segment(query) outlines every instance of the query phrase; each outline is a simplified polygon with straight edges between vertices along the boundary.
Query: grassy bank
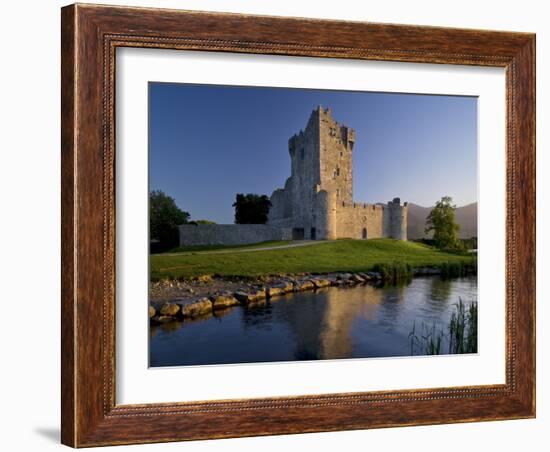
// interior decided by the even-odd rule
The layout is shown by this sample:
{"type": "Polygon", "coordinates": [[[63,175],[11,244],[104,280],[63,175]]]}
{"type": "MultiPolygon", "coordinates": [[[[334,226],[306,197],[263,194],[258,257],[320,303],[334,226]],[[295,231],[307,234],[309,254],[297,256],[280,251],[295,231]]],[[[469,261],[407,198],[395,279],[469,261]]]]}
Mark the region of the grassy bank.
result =
{"type": "Polygon", "coordinates": [[[205,254],[197,253],[178,255],[162,254],[150,256],[151,280],[170,278],[187,278],[204,274],[216,274],[224,276],[257,276],[265,274],[312,272],[324,273],[341,271],[364,272],[373,270],[376,265],[399,262],[412,267],[440,266],[446,263],[471,263],[475,259],[470,256],[466,256],[439,251],[422,244],[388,239],[375,239],[371,240],[340,240],[293,248],[286,248],[260,251],[240,252],[236,249],[235,253],[227,252],[220,254],[205,254]]]}
{"type": "Polygon", "coordinates": [[[250,249],[267,247],[276,246],[282,246],[293,243],[289,240],[287,241],[267,241],[250,244],[238,245],[218,245],[196,246],[188,246],[178,247],[164,253],[158,253],[162,255],[187,252],[195,252],[199,253],[203,251],[210,251],[229,250],[250,249]]]}

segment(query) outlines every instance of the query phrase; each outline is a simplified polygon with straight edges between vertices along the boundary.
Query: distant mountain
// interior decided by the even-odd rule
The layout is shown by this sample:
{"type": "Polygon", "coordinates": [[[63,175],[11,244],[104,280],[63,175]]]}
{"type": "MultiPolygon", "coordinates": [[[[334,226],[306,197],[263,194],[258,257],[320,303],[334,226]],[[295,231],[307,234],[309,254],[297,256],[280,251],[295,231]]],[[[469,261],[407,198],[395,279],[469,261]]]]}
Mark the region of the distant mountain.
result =
{"type": "MultiPolygon", "coordinates": [[[[459,236],[462,238],[466,238],[477,237],[477,202],[456,208],[455,217],[457,222],[460,226],[459,236]]],[[[424,233],[426,218],[429,214],[432,208],[420,206],[413,203],[408,203],[408,221],[407,234],[409,239],[416,239],[425,237],[424,233]]]]}

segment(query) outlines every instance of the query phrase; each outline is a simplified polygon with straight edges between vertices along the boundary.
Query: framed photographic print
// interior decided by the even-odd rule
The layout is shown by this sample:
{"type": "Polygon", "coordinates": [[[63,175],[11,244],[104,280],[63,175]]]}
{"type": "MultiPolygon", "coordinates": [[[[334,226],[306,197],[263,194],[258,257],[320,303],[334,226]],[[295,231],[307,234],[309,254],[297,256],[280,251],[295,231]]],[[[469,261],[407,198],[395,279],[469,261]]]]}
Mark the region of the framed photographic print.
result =
{"type": "Polygon", "coordinates": [[[75,4],[62,9],[62,443],[77,447],[522,418],[535,417],[535,38],[533,34],[75,4]]]}

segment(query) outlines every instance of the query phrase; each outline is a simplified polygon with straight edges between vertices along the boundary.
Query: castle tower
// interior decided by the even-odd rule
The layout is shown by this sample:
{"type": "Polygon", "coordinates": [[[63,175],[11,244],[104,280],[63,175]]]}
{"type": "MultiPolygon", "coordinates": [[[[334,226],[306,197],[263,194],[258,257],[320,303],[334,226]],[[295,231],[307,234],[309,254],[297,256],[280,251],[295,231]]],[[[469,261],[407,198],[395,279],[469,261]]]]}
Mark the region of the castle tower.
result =
{"type": "Polygon", "coordinates": [[[352,157],[355,141],[355,130],[335,121],[330,109],[320,106],[312,112],[305,128],[289,139],[288,148],[291,160],[291,173],[283,188],[274,191],[271,198],[272,206],[269,213],[268,224],[285,229],[287,235],[293,239],[325,239],[330,240],[341,238],[364,239],[382,237],[392,237],[406,241],[407,215],[407,205],[401,205],[398,197],[386,205],[353,202],[353,168],[352,157]]]}
{"type": "Polygon", "coordinates": [[[331,110],[319,107],[319,130],[320,144],[319,154],[320,176],[320,189],[325,190],[330,193],[334,193],[337,203],[351,204],[353,201],[353,174],[352,153],[355,140],[355,130],[340,124],[333,119],[331,110]]]}
{"type": "Polygon", "coordinates": [[[407,202],[401,204],[400,198],[394,198],[392,201],[388,202],[389,218],[390,225],[389,227],[388,236],[401,240],[407,240],[408,209],[407,202]]]}
{"type": "Polygon", "coordinates": [[[311,227],[311,218],[313,211],[314,197],[317,191],[316,187],[320,184],[319,160],[320,158],[319,150],[320,146],[320,111],[318,109],[313,111],[304,130],[302,130],[289,139],[289,152],[291,159],[291,174],[289,186],[293,217],[302,218],[306,228],[311,227]]]}
{"type": "Polygon", "coordinates": [[[289,139],[289,152],[291,159],[290,197],[293,208],[292,214],[293,218],[299,218],[298,222],[304,225],[304,238],[336,238],[336,223],[334,219],[335,203],[344,203],[351,204],[353,200],[352,157],[352,152],[355,139],[355,130],[339,124],[333,119],[331,110],[320,106],[311,113],[306,128],[289,139]],[[326,205],[329,200],[334,205],[326,205]]]}
{"type": "Polygon", "coordinates": [[[289,138],[289,151],[291,159],[291,177],[296,188],[301,192],[307,191],[312,193],[320,189],[335,193],[337,201],[349,204],[353,202],[353,179],[352,152],[355,141],[355,130],[338,123],[333,119],[331,109],[320,106],[311,113],[306,129],[289,138]]]}

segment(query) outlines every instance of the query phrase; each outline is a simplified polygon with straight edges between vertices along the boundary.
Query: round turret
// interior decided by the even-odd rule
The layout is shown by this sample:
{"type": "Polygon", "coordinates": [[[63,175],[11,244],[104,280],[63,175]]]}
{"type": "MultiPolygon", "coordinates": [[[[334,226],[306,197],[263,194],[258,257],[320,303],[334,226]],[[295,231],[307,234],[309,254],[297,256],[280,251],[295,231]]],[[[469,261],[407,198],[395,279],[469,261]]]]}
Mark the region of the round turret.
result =
{"type": "Polygon", "coordinates": [[[333,240],[337,238],[336,229],[336,197],[335,193],[331,192],[330,193],[324,190],[321,190],[315,194],[314,203],[316,214],[315,222],[316,236],[317,239],[326,240],[333,240]]]}

